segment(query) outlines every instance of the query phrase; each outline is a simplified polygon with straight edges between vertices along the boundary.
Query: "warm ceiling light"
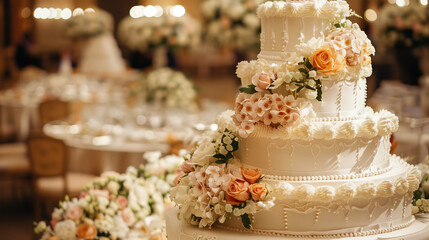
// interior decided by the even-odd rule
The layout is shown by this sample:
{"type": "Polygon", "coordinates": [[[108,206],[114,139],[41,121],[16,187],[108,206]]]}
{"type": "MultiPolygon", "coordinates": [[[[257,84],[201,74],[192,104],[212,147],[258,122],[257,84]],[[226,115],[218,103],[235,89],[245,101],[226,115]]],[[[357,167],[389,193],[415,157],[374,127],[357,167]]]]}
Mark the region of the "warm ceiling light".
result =
{"type": "Polygon", "coordinates": [[[145,7],[144,10],[144,15],[147,17],[154,17],[156,15],[157,11],[156,7],[151,5],[149,5],[145,7]]]}
{"type": "Polygon", "coordinates": [[[81,8],[76,8],[75,10],[74,8],[73,15],[74,16],[84,15],[84,10],[81,8]]]}
{"type": "Polygon", "coordinates": [[[144,7],[140,5],[136,6],[134,6],[131,8],[129,13],[132,18],[139,18],[144,16],[144,7]]]}
{"type": "Polygon", "coordinates": [[[62,10],[61,13],[61,18],[67,20],[65,19],[69,19],[72,15],[72,11],[68,8],[66,8],[62,10]]]}
{"type": "Polygon", "coordinates": [[[425,6],[428,5],[428,0],[420,0],[420,3],[425,6]]]}
{"type": "Polygon", "coordinates": [[[175,17],[181,17],[185,15],[186,11],[184,7],[180,5],[175,5],[177,6],[173,6],[170,10],[170,14],[174,16],[175,17]]]}
{"type": "Polygon", "coordinates": [[[372,22],[376,21],[378,16],[377,15],[376,11],[372,9],[367,9],[365,12],[364,17],[365,15],[365,19],[371,22],[372,22]]]}

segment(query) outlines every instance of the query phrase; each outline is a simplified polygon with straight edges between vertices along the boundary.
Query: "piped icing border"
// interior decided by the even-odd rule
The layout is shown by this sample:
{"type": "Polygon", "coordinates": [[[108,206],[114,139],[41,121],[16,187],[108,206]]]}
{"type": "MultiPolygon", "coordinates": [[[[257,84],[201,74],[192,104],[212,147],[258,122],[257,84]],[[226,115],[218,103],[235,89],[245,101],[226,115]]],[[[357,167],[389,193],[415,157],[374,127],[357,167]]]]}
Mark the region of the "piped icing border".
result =
{"type": "Polygon", "coordinates": [[[343,0],[332,1],[320,0],[310,0],[308,1],[281,1],[267,2],[259,6],[257,10],[257,14],[259,18],[278,17],[315,17],[326,18],[347,17],[350,12],[350,8],[348,3],[343,0]]]}
{"type": "Polygon", "coordinates": [[[405,194],[409,192],[413,192],[419,187],[420,181],[420,172],[418,168],[407,163],[397,156],[392,156],[392,165],[394,165],[407,169],[406,177],[400,177],[393,181],[384,180],[377,185],[371,182],[364,182],[360,184],[345,183],[337,187],[326,185],[315,187],[309,184],[303,184],[298,186],[294,186],[287,182],[281,182],[276,184],[274,194],[277,200],[294,200],[306,201],[331,202],[334,200],[338,200],[347,201],[359,197],[367,199],[372,199],[378,197],[390,197],[396,194],[405,194]]]}
{"type": "Polygon", "coordinates": [[[358,232],[339,233],[325,234],[310,234],[304,235],[285,233],[272,231],[262,230],[254,230],[244,229],[232,227],[222,225],[218,225],[215,227],[222,229],[239,232],[247,233],[251,233],[261,235],[273,236],[282,237],[305,238],[322,238],[320,239],[343,237],[362,237],[367,236],[387,233],[406,228],[412,224],[416,220],[413,215],[410,220],[402,224],[396,226],[392,226],[387,228],[370,230],[358,232]]]}
{"type": "Polygon", "coordinates": [[[264,175],[264,180],[288,181],[323,181],[340,180],[344,180],[357,179],[376,176],[386,173],[392,169],[392,167],[387,167],[389,168],[382,169],[372,172],[363,173],[355,174],[340,175],[318,176],[288,176],[268,175],[264,175]]]}
{"type": "Polygon", "coordinates": [[[398,130],[399,124],[398,118],[392,113],[386,110],[381,110],[380,112],[374,113],[371,108],[367,107],[364,113],[360,119],[352,121],[345,121],[341,118],[325,118],[322,120],[315,119],[310,121],[304,121],[293,126],[289,126],[276,128],[262,124],[257,124],[253,132],[248,136],[253,138],[290,139],[310,140],[319,139],[331,140],[334,139],[344,139],[365,138],[370,139],[379,136],[386,136],[398,130]]]}

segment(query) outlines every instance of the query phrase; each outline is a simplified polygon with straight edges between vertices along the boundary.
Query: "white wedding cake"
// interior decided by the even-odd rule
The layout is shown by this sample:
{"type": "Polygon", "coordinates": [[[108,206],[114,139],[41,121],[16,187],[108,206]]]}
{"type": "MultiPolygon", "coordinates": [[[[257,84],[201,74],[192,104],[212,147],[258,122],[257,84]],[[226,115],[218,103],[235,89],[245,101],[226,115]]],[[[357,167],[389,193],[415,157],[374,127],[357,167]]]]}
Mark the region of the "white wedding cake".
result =
{"type": "Polygon", "coordinates": [[[78,67],[81,72],[87,74],[101,75],[108,76],[112,74],[117,75],[125,72],[126,66],[119,48],[115,39],[111,32],[106,32],[102,34],[91,38],[89,38],[87,44],[83,51],[81,59],[78,67]]]}
{"type": "Polygon", "coordinates": [[[218,130],[206,134],[181,167],[176,187],[170,193],[178,207],[167,216],[167,232],[169,240],[218,240],[298,238],[350,238],[365,239],[370,236],[394,232],[408,227],[414,220],[411,210],[413,194],[420,184],[420,172],[400,158],[390,154],[390,136],[398,127],[398,118],[393,114],[384,110],[377,112],[366,106],[366,78],[372,74],[371,57],[376,51],[365,33],[346,18],[355,15],[345,0],[287,0],[262,4],[257,12],[262,22],[261,51],[256,61],[243,62],[238,65],[237,74],[243,85],[237,98],[235,111],[227,111],[217,119],[218,130]]]}

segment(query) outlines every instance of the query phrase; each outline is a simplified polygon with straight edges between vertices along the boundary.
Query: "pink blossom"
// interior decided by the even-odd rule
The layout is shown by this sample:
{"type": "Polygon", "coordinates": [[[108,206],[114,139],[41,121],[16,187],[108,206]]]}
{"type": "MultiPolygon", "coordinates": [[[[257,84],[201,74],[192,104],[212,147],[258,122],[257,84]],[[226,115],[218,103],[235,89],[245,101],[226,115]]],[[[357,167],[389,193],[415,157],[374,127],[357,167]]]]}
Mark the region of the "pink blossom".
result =
{"type": "Polygon", "coordinates": [[[89,192],[89,194],[93,195],[96,198],[103,197],[107,199],[109,198],[109,191],[107,190],[91,189],[89,192]]]}
{"type": "Polygon", "coordinates": [[[194,166],[195,164],[191,161],[193,160],[188,160],[190,161],[185,161],[180,167],[181,171],[184,173],[189,173],[195,170],[194,166]]]}
{"type": "Polygon", "coordinates": [[[82,216],[83,214],[83,210],[77,205],[73,205],[75,206],[70,207],[67,211],[65,215],[65,219],[73,220],[74,221],[78,221],[82,216]]]}
{"type": "Polygon", "coordinates": [[[132,226],[135,223],[136,219],[134,215],[134,214],[131,209],[127,208],[123,210],[122,209],[121,215],[123,220],[128,226],[132,226]]]}
{"type": "Polygon", "coordinates": [[[125,209],[127,206],[127,198],[126,198],[123,196],[118,196],[117,201],[121,209],[125,209]]]}

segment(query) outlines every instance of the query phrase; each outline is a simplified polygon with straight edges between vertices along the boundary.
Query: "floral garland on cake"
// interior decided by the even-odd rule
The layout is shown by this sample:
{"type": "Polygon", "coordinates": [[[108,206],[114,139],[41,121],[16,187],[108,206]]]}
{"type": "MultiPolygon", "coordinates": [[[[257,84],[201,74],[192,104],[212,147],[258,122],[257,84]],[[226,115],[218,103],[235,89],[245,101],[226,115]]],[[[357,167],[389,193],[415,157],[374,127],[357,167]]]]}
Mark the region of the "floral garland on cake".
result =
{"type": "Polygon", "coordinates": [[[414,192],[413,205],[412,210],[413,214],[424,213],[429,213],[429,156],[427,156],[425,160],[421,163],[417,165],[421,173],[421,181],[418,189],[414,192]]]}
{"type": "Polygon", "coordinates": [[[177,184],[171,191],[172,200],[179,206],[179,217],[192,224],[197,225],[201,228],[206,227],[210,227],[217,222],[224,223],[226,219],[232,216],[241,217],[243,225],[246,229],[251,229],[251,215],[261,210],[271,208],[274,204],[271,187],[263,181],[263,177],[258,169],[251,169],[243,168],[239,159],[234,156],[239,147],[236,134],[237,128],[233,122],[229,120],[234,112],[226,111],[216,120],[219,127],[217,131],[207,132],[199,143],[197,148],[188,156],[180,168],[180,173],[177,179],[177,184]]]}
{"type": "Polygon", "coordinates": [[[245,52],[250,50],[256,52],[259,48],[260,22],[256,14],[256,10],[259,5],[268,0],[237,0],[233,1],[229,0],[204,0],[202,3],[202,12],[206,27],[205,28],[204,37],[206,42],[211,46],[215,48],[231,47],[233,49],[240,52],[245,52]]]}
{"type": "Polygon", "coordinates": [[[196,104],[197,93],[196,88],[191,80],[185,76],[182,72],[175,71],[169,68],[159,68],[148,73],[142,74],[139,80],[140,84],[140,88],[135,92],[131,92],[132,95],[139,95],[148,103],[159,103],[168,108],[177,108],[190,111],[194,111],[198,109],[197,102],[196,104]]]}
{"type": "Polygon", "coordinates": [[[381,9],[378,22],[379,31],[377,36],[379,44],[382,48],[382,50],[394,49],[399,47],[412,48],[423,46],[429,46],[429,7],[421,5],[418,0],[412,0],[410,4],[404,7],[399,7],[394,4],[387,4],[381,9]]]}
{"type": "Polygon", "coordinates": [[[113,27],[113,19],[111,15],[107,12],[100,9],[97,9],[94,13],[89,12],[81,15],[77,15],[65,21],[64,25],[65,31],[66,36],[72,39],[86,39],[94,37],[103,34],[107,32],[112,31],[113,27]]]}
{"type": "Polygon", "coordinates": [[[309,42],[297,45],[297,53],[289,58],[285,63],[280,65],[270,64],[264,59],[248,62],[240,62],[237,68],[237,75],[242,81],[243,87],[239,89],[241,93],[236,100],[236,114],[235,119],[241,127],[239,136],[246,137],[252,133],[255,125],[260,124],[270,126],[274,128],[291,126],[299,122],[307,114],[302,114],[303,109],[308,108],[312,100],[322,101],[322,81],[352,81],[368,77],[372,74],[371,55],[375,55],[375,49],[366,35],[357,25],[346,19],[336,19],[331,25],[330,29],[325,33],[325,37],[311,39],[309,42]]]}
{"type": "Polygon", "coordinates": [[[198,21],[187,15],[179,18],[168,15],[163,15],[162,17],[154,18],[148,18],[144,17],[140,18],[134,18],[128,17],[122,20],[119,25],[118,32],[119,41],[126,47],[131,50],[145,52],[153,48],[164,47],[169,50],[175,50],[181,48],[195,49],[199,45],[200,39],[200,25],[198,21]]]}
{"type": "Polygon", "coordinates": [[[78,198],[69,199],[67,196],[52,213],[52,219],[49,226],[43,221],[35,223],[35,234],[42,235],[42,239],[91,239],[108,240],[133,238],[146,239],[166,239],[164,231],[165,226],[164,213],[172,204],[169,199],[169,192],[176,177],[175,169],[183,162],[183,157],[173,155],[162,158],[160,152],[150,152],[143,155],[147,162],[146,166],[141,166],[137,169],[133,167],[129,167],[124,175],[113,172],[104,173],[85,188],[78,198]]]}

